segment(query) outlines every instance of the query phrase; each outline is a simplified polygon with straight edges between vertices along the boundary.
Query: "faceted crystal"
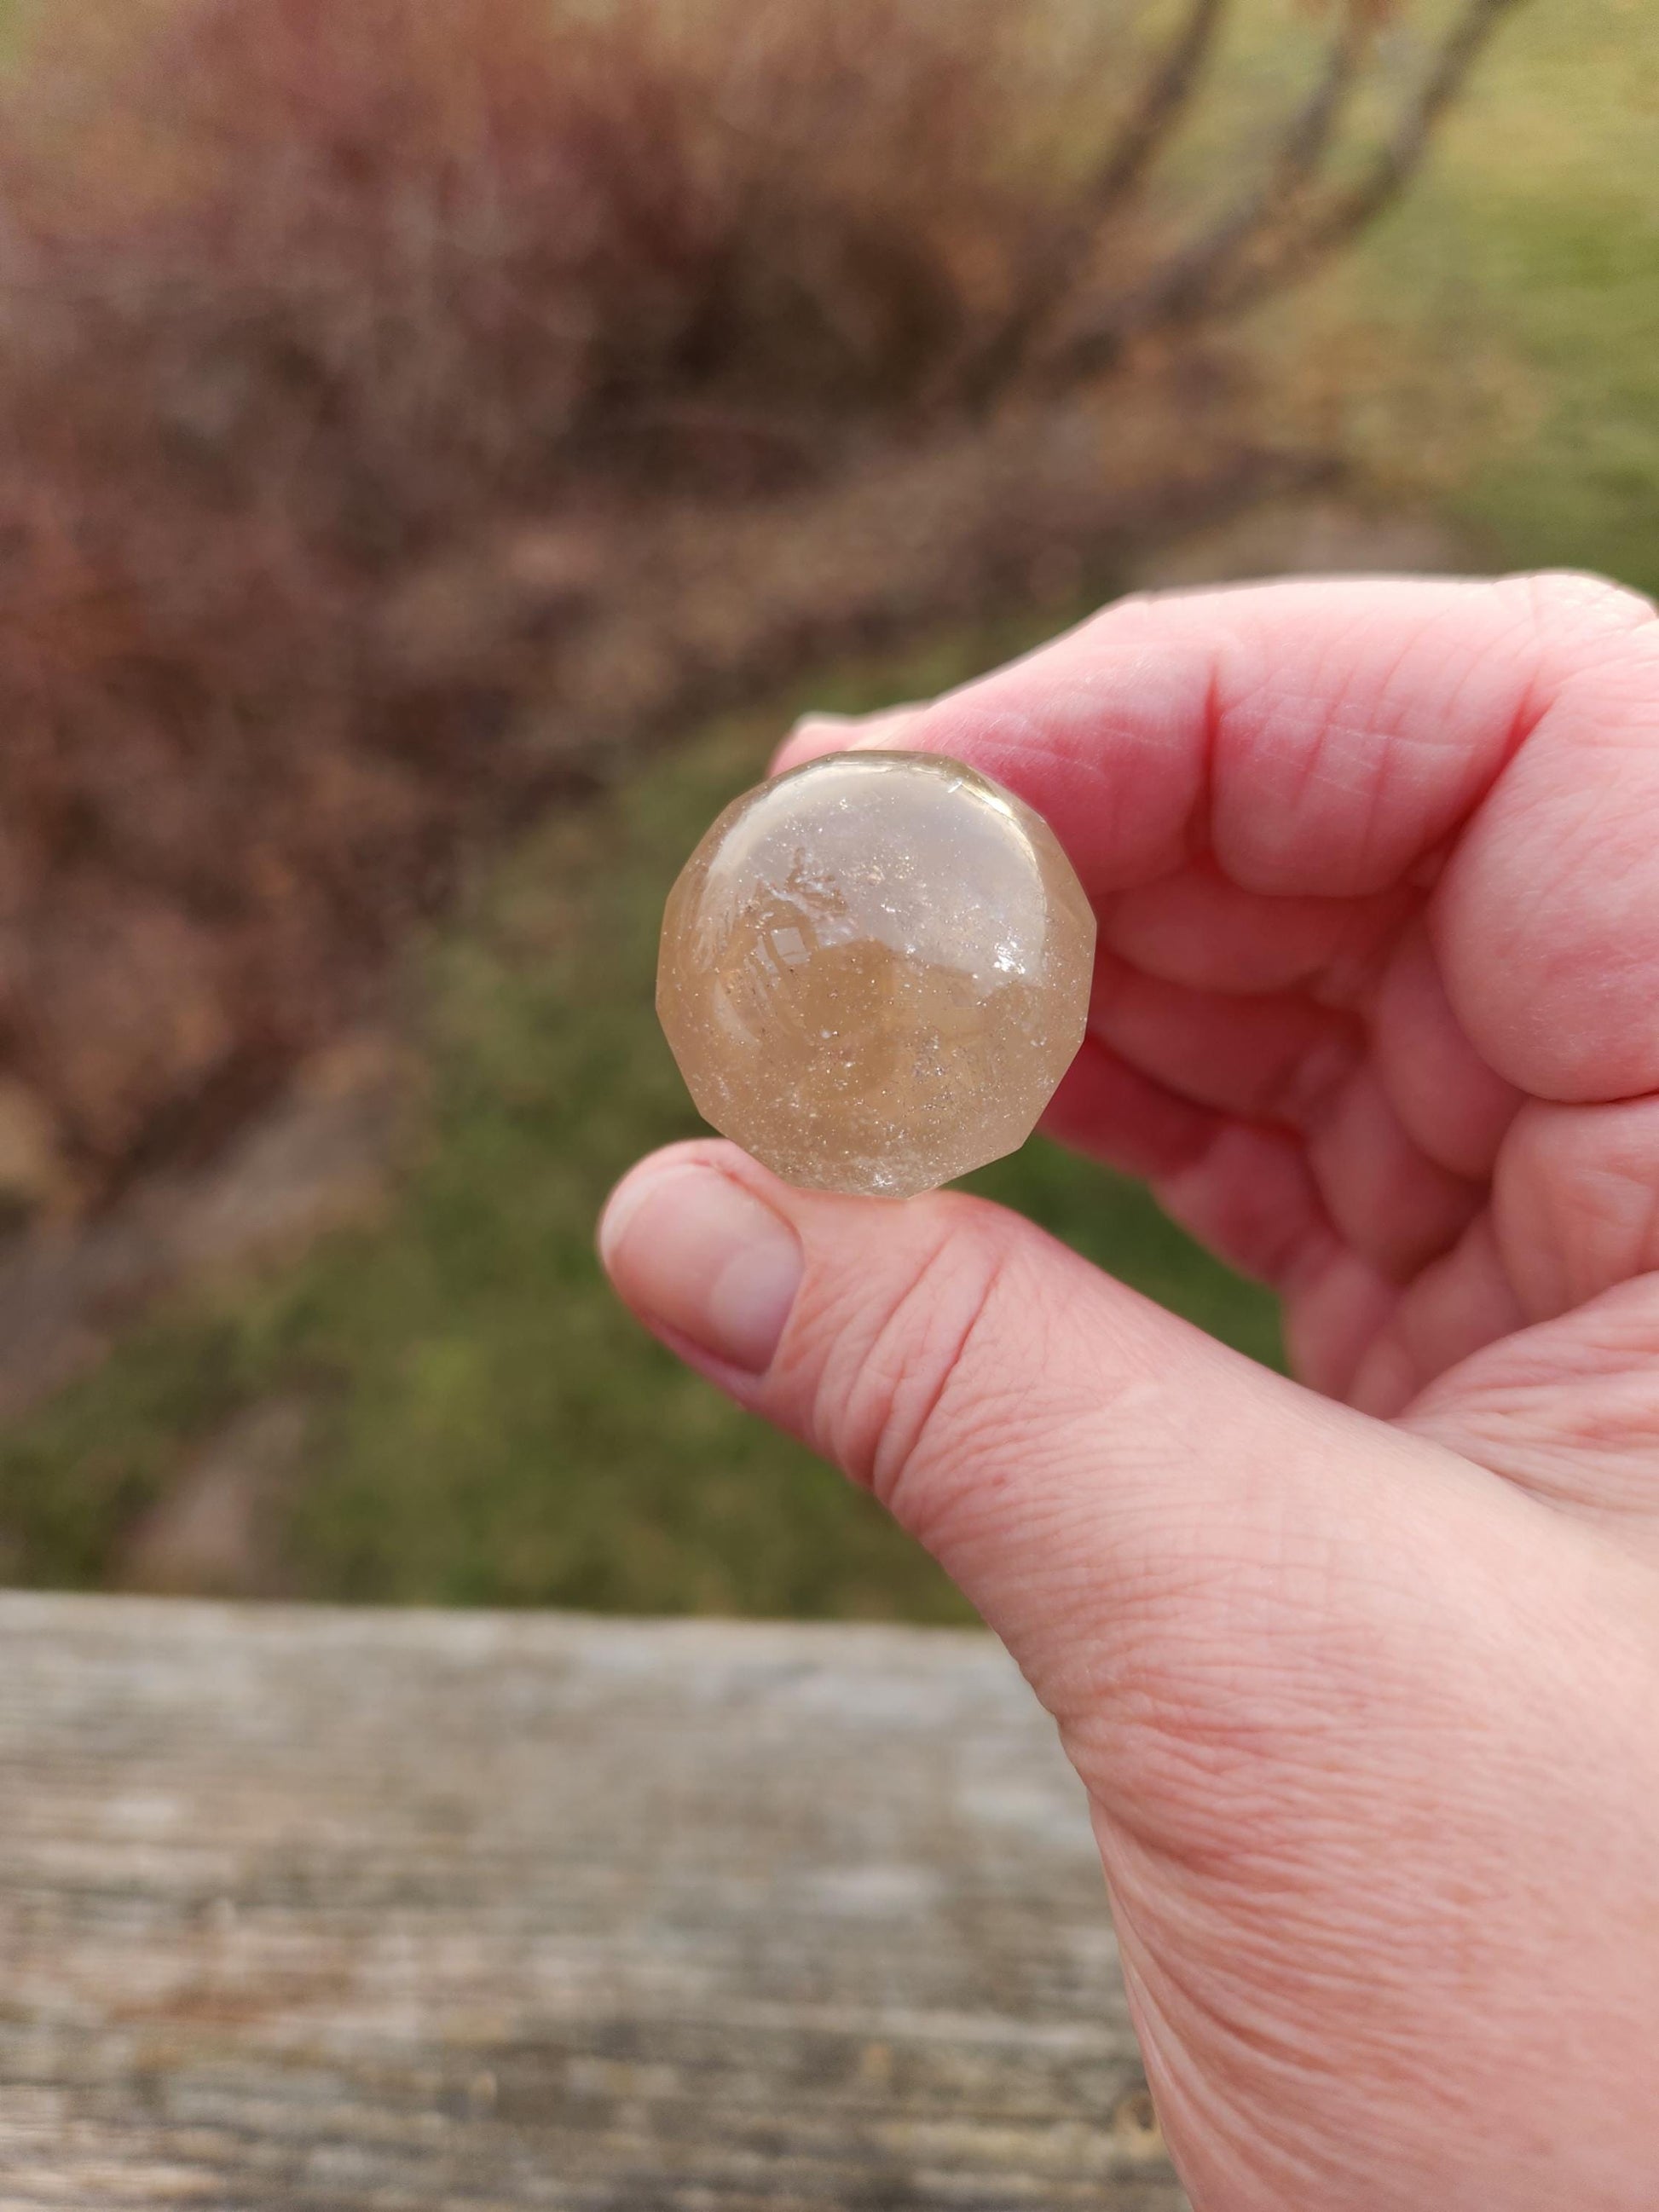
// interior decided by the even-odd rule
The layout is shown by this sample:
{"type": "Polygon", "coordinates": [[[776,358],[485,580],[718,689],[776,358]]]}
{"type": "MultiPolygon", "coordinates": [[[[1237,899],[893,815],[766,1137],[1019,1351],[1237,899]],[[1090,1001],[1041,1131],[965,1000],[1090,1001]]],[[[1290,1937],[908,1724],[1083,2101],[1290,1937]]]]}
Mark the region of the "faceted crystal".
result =
{"type": "Polygon", "coordinates": [[[749,792],[721,813],[687,863],[666,902],[657,989],[658,1015],[702,1115],[787,1181],[812,1188],[902,1197],[927,1190],[1018,1148],[1031,1130],[1084,1038],[1095,940],[1095,918],[1071,865],[1048,825],[1020,801],[965,765],[932,754],[858,750],[831,755],[749,792]]]}

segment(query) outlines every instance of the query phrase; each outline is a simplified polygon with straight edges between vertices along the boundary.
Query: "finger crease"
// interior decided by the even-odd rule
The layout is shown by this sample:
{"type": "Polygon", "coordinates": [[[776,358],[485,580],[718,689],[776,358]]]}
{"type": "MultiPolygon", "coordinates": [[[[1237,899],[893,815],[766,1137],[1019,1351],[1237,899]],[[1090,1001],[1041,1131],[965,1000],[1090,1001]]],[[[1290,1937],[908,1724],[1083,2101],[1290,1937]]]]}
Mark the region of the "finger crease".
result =
{"type": "MultiPolygon", "coordinates": [[[[896,1514],[898,1496],[922,1444],[966,1361],[996,1293],[1006,1266],[1006,1255],[999,1252],[984,1266],[947,1354],[932,1368],[931,1378],[920,1398],[900,1415],[901,1392],[895,1389],[879,1429],[872,1462],[871,1486],[879,1499],[896,1514]]],[[[925,1291],[936,1269],[960,1263],[960,1249],[951,1242],[939,1248],[887,1318],[869,1357],[872,1366],[880,1364],[881,1350],[907,1308],[925,1291]]]]}

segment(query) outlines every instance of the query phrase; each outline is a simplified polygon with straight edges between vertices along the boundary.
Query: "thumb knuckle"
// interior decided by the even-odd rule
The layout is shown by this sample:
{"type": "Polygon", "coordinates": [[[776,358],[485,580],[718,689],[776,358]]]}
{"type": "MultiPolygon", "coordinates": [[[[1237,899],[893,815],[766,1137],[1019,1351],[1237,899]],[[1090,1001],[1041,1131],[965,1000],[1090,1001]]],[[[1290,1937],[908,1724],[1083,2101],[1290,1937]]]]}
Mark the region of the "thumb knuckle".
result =
{"type": "Polygon", "coordinates": [[[994,1220],[957,1201],[945,1201],[879,1271],[854,1276],[818,1317],[829,1340],[817,1378],[811,1425],[817,1442],[902,1520],[911,1474],[951,1450],[951,1441],[992,1419],[1000,1361],[997,1347],[1009,1310],[1012,1273],[1007,1239],[994,1220]]]}

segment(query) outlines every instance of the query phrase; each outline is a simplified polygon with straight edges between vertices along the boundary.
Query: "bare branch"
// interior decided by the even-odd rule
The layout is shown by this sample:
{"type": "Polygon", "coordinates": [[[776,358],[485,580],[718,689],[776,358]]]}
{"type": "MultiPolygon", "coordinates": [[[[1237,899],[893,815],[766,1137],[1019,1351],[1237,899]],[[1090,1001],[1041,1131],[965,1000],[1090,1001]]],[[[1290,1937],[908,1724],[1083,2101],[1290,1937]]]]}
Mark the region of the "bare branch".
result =
{"type": "Polygon", "coordinates": [[[1268,175],[1260,189],[1223,218],[1153,282],[1132,308],[1130,319],[1138,324],[1185,322],[1202,317],[1212,297],[1228,290],[1231,277],[1285,218],[1313,181],[1328,151],[1376,33],[1375,13],[1363,0],[1348,0],[1318,82],[1287,128],[1268,175]]]}
{"type": "Polygon", "coordinates": [[[1255,276],[1245,298],[1297,280],[1352,238],[1397,198],[1424,161],[1435,125],[1461,90],[1478,58],[1504,17],[1520,0],[1474,0],[1449,36],[1416,96],[1404,112],[1393,136],[1376,156],[1368,173],[1316,212],[1274,266],[1255,276]]]}
{"type": "Polygon", "coordinates": [[[982,404],[994,399],[1037,349],[1047,329],[1063,313],[1099,242],[1102,227],[1136,191],[1199,88],[1206,64],[1232,0],[1190,0],[1186,17],[1150,76],[1120,133],[1079,201],[1078,218],[1033,264],[1005,320],[969,368],[964,379],[970,400],[982,404]]]}
{"type": "Polygon", "coordinates": [[[1230,0],[1192,0],[1185,23],[1172,41],[1161,65],[1154,71],[1087,196],[1088,207],[1098,216],[1112,213],[1136,189],[1185,111],[1201,81],[1204,67],[1227,14],[1230,0]]]}
{"type": "Polygon", "coordinates": [[[1358,179],[1310,204],[1310,190],[1340,118],[1360,45],[1376,24],[1375,10],[1354,0],[1321,82],[1287,137],[1273,178],[1246,209],[1231,215],[1143,290],[1112,304],[1048,366],[1054,380],[1073,383],[1108,366],[1130,339],[1158,329],[1192,324],[1235,312],[1305,278],[1395,201],[1420,166],[1438,120],[1463,88],[1478,58],[1505,16],[1522,0],[1467,0],[1389,135],[1358,179]]]}

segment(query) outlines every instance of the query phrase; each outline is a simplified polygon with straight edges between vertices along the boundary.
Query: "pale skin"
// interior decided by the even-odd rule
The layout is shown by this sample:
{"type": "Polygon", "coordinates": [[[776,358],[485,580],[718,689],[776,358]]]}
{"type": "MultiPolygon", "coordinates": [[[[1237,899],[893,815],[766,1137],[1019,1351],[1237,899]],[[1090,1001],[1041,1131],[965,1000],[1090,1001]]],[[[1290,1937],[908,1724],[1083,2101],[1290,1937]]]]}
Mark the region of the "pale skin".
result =
{"type": "Polygon", "coordinates": [[[617,1290],[650,1328],[732,1395],[838,1461],[934,1553],[1009,1647],[1054,1720],[1090,1799],[1154,2099],[1197,2212],[1649,2212],[1659,2200],[1659,623],[1647,603],[1589,578],[1298,583],[1128,602],[966,690],[865,725],[804,725],[778,764],[854,742],[940,750],[988,772],[1048,816],[1097,906],[1102,938],[1090,1039],[1050,1112],[1051,1134],[1146,1177],[1165,1207],[1214,1250],[1281,1291],[1296,1382],[1255,1369],[1000,1210],[951,1193],[900,1205],[802,1194],[717,1140],[673,1147],[635,1168],[611,1200],[600,1242],[617,1290]]]}

